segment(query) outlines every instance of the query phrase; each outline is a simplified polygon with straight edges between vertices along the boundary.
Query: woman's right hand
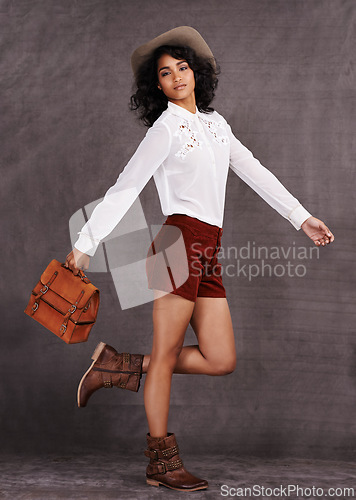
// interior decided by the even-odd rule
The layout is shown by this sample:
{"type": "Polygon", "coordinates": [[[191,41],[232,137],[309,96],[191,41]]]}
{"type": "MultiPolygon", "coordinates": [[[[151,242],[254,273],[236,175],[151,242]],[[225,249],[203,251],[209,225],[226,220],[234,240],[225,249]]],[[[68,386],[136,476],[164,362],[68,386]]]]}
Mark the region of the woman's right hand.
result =
{"type": "Polygon", "coordinates": [[[74,275],[78,275],[80,268],[84,271],[88,269],[89,267],[90,256],[84,253],[73,247],[73,249],[67,256],[64,265],[72,271],[74,275]]]}

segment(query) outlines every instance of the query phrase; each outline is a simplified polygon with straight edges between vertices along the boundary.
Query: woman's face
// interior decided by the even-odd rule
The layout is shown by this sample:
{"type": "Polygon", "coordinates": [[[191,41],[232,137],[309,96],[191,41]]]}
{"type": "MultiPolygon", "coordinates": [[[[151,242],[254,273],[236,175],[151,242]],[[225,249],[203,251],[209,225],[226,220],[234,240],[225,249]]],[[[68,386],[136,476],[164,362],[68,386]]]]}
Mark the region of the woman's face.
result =
{"type": "Polygon", "coordinates": [[[167,54],[163,54],[157,61],[158,81],[158,88],[163,91],[169,101],[177,101],[190,98],[194,96],[195,82],[194,73],[185,59],[176,59],[167,54]]]}

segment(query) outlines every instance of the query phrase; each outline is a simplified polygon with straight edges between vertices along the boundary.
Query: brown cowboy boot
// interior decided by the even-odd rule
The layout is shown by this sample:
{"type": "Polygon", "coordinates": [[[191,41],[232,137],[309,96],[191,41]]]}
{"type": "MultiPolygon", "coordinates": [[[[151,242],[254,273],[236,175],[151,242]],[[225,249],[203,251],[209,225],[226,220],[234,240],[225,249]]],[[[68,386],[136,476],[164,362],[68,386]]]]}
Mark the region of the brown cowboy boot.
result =
{"type": "Polygon", "coordinates": [[[91,395],[97,390],[103,387],[107,388],[116,387],[138,392],[142,375],[142,365],[144,356],[139,354],[119,353],[112,347],[100,341],[92,356],[93,362],[82,378],[79,385],[77,395],[78,407],[85,407],[91,395]]]}
{"type": "Polygon", "coordinates": [[[147,467],[146,474],[146,481],[148,485],[158,486],[161,484],[172,489],[180,491],[193,491],[208,488],[208,481],[200,479],[192,475],[184,468],[183,463],[179,456],[179,450],[174,433],[170,433],[165,437],[151,437],[148,432],[147,437],[148,449],[143,453],[150,458],[150,462],[147,467]]]}

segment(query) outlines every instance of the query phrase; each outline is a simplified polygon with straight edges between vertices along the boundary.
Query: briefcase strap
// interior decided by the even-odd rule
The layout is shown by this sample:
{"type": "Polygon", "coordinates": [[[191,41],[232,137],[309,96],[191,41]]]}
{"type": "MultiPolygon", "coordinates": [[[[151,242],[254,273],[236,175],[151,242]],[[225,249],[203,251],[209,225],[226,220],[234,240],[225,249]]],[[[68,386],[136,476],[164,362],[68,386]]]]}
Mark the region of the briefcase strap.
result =
{"type": "Polygon", "coordinates": [[[71,305],[63,319],[63,322],[59,330],[62,336],[66,331],[67,327],[67,325],[71,315],[75,312],[80,301],[84,294],[84,290],[82,290],[78,296],[75,303],[71,305]]]}
{"type": "Polygon", "coordinates": [[[48,290],[50,286],[58,275],[58,271],[55,271],[48,282],[43,286],[39,292],[35,297],[35,301],[32,307],[31,314],[32,316],[38,308],[39,306],[39,302],[42,297],[48,290]]]}

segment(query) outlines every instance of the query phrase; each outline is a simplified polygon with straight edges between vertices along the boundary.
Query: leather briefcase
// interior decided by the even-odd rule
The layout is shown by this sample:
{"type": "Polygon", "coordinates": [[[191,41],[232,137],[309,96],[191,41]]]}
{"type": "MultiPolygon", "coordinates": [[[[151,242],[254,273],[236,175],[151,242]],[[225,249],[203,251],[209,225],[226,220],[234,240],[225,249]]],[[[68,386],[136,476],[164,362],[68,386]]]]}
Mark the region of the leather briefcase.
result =
{"type": "Polygon", "coordinates": [[[76,275],[57,260],[53,259],[42,274],[39,281],[33,290],[28,304],[24,312],[37,321],[68,344],[87,341],[91,329],[96,321],[99,305],[99,290],[90,281],[82,270],[76,275]]]}

